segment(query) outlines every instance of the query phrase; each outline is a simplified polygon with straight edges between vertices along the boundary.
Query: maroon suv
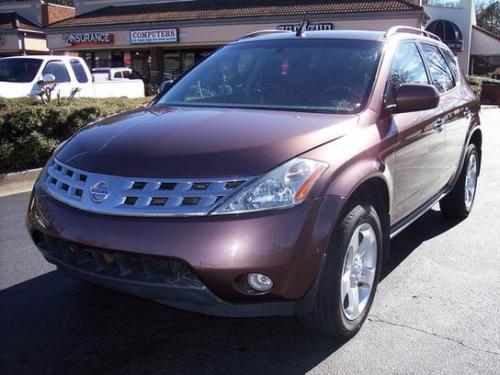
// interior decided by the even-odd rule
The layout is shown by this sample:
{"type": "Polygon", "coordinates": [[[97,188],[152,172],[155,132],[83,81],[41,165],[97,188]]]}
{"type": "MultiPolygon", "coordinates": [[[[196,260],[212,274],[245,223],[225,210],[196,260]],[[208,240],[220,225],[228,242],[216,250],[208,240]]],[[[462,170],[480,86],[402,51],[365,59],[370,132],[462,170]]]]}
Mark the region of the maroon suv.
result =
{"type": "Polygon", "coordinates": [[[350,337],[360,329],[373,300],[383,260],[388,255],[390,239],[438,202],[445,217],[465,218],[472,209],[480,166],[482,135],[479,127],[478,102],[461,73],[452,51],[435,36],[417,29],[397,27],[386,32],[338,31],[256,33],[225,46],[183,76],[148,106],[113,116],[87,126],[58,148],[42,172],[32,194],[27,223],[32,238],[47,260],[76,278],[183,309],[220,316],[249,317],[295,314],[309,327],[323,334],[350,337]]]}

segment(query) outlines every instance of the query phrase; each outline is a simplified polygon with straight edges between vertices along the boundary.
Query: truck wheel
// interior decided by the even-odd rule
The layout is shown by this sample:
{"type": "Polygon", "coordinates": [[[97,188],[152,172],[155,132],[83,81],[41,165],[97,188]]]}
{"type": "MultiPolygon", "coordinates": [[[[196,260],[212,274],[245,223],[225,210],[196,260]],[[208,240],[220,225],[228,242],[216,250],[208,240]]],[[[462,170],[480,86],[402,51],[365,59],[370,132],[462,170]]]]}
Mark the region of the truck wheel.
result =
{"type": "Polygon", "coordinates": [[[476,148],[474,144],[470,144],[467,149],[463,166],[459,177],[452,191],[440,201],[440,208],[442,213],[446,218],[453,219],[465,219],[469,214],[473,207],[476,192],[479,167],[479,156],[476,148]]]}
{"type": "Polygon", "coordinates": [[[299,319],[306,327],[323,336],[330,336],[344,338],[350,338],[358,332],[367,316],[373,300],[379,278],[382,258],[382,230],[380,220],[374,207],[357,204],[342,217],[332,236],[332,240],[319,281],[319,287],[313,310],[299,319]]]}

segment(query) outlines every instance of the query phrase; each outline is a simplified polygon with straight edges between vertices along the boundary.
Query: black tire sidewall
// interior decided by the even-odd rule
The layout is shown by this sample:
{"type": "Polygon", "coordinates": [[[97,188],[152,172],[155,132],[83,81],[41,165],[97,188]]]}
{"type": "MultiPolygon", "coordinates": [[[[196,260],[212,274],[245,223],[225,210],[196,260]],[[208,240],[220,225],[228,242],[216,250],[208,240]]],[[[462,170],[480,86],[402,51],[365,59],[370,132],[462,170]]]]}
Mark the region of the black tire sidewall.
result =
{"type": "Polygon", "coordinates": [[[337,228],[334,230],[332,242],[328,254],[320,288],[320,298],[330,298],[326,301],[322,301],[323,314],[330,314],[332,329],[344,337],[350,337],[359,331],[369,312],[375,295],[380,274],[382,262],[383,239],[381,222],[377,213],[373,207],[369,205],[356,204],[350,206],[351,208],[343,217],[337,228]],[[377,261],[375,278],[370,297],[362,314],[357,318],[353,320],[349,320],[345,315],[343,310],[341,294],[341,281],[344,261],[350,240],[356,228],[363,223],[369,223],[374,229],[377,241],[377,261]]]}
{"type": "Polygon", "coordinates": [[[464,210],[469,214],[471,212],[475,202],[477,187],[479,168],[479,156],[476,148],[474,144],[470,144],[467,150],[462,171],[460,178],[460,183],[462,187],[460,192],[462,196],[464,206],[464,210]],[[471,156],[471,155],[475,154],[477,166],[475,186],[474,195],[470,207],[467,207],[465,200],[465,191],[466,187],[465,186],[467,171],[471,156]]]}
{"type": "Polygon", "coordinates": [[[461,220],[466,218],[473,209],[477,192],[477,186],[481,160],[480,159],[478,151],[474,144],[470,144],[466,150],[464,160],[460,172],[460,174],[451,192],[441,200],[440,204],[441,210],[445,217],[452,219],[456,219],[461,220]],[[465,202],[465,186],[467,170],[469,164],[470,158],[473,153],[476,157],[477,163],[477,171],[475,191],[472,203],[468,208],[465,202]]]}

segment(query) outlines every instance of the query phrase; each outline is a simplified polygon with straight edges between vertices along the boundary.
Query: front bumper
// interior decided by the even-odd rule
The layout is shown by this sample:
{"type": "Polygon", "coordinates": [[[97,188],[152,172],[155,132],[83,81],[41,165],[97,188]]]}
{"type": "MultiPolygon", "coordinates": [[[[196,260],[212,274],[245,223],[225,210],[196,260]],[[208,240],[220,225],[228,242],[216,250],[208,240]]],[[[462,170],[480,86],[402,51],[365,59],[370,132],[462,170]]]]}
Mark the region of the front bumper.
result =
{"type": "Polygon", "coordinates": [[[71,207],[53,199],[36,184],[31,198],[27,220],[28,229],[37,246],[48,260],[73,277],[109,288],[157,301],[177,308],[214,315],[239,317],[245,316],[295,315],[307,312],[312,306],[315,294],[315,285],[328,244],[331,229],[342,204],[340,199],[333,197],[310,200],[295,208],[264,213],[190,218],[156,218],[118,217],[94,214],[71,207]],[[266,294],[253,293],[244,282],[246,274],[251,272],[263,273],[274,280],[274,288],[266,294]],[[166,263],[158,269],[169,272],[158,274],[151,262],[166,263]],[[82,251],[88,261],[82,263],[77,251],[82,251]],[[171,269],[182,269],[182,273],[171,273],[171,269]]]}

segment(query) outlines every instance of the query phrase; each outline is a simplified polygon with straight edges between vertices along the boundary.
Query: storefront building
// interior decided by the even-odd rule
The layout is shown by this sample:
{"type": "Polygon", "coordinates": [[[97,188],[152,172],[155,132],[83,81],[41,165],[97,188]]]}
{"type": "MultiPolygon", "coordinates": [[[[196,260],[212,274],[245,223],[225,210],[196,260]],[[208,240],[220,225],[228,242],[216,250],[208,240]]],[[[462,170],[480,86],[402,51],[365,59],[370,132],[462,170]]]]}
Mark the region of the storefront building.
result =
{"type": "Polygon", "coordinates": [[[31,54],[47,54],[49,51],[46,43],[45,36],[41,27],[14,12],[10,12],[6,13],[0,13],[0,57],[31,54]]]}
{"type": "Polygon", "coordinates": [[[48,54],[49,52],[43,27],[48,24],[75,16],[75,8],[51,3],[47,1],[39,0],[5,0],[0,3],[0,57],[35,54],[48,54]]]}
{"type": "MultiPolygon", "coordinates": [[[[125,6],[116,6],[116,1],[108,6],[85,13],[79,14],[77,1],[77,17],[53,24],[46,28],[48,46],[53,53],[78,55],[84,58],[91,67],[106,67],[129,66],[140,72],[153,85],[157,85],[163,80],[176,78],[193,64],[221,46],[254,31],[266,29],[295,29],[307,11],[310,29],[346,29],[385,30],[395,25],[404,25],[421,28],[427,19],[422,7],[403,0],[379,0],[326,2],[322,0],[195,0],[189,1],[144,4],[140,2],[127,1],[125,6]]],[[[86,5],[92,5],[92,0],[85,0],[86,5]]]]}

